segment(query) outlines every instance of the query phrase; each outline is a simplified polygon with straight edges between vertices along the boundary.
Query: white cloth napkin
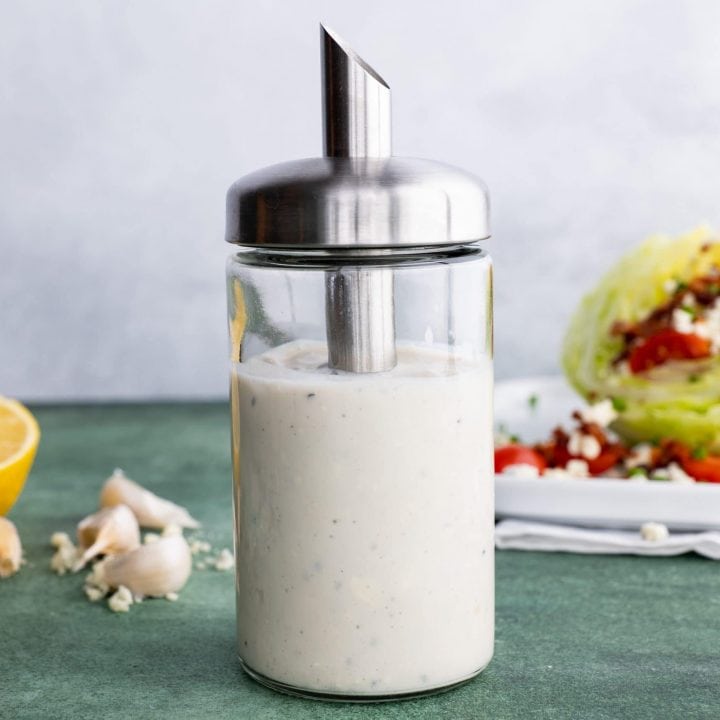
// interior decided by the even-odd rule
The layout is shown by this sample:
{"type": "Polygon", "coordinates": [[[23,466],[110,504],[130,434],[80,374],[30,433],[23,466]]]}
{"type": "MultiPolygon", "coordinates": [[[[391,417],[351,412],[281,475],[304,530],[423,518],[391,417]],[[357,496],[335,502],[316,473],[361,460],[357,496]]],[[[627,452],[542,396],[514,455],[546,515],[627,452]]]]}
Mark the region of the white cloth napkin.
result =
{"type": "Polygon", "coordinates": [[[694,551],[699,554],[712,559],[720,560],[720,532],[714,531],[691,533],[672,533],[664,540],[646,540],[641,537],[639,527],[637,532],[615,530],[591,529],[516,520],[503,520],[495,526],[495,544],[498,549],[528,550],[593,554],[623,554],[665,556],[678,555],[694,551]]]}

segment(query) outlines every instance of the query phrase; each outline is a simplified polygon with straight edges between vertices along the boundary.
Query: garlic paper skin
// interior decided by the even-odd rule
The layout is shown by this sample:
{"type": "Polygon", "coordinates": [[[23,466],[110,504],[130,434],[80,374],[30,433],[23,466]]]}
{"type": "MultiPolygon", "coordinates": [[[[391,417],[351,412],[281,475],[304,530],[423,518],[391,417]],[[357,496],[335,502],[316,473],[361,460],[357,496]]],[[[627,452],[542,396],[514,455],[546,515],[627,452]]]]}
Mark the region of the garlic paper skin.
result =
{"type": "Polygon", "coordinates": [[[110,478],[105,482],[100,495],[100,505],[104,508],[124,504],[128,506],[135,515],[141,527],[155,528],[162,529],[171,524],[186,528],[199,528],[199,523],[191,517],[186,509],[160,497],[145,489],[134,481],[126,477],[122,470],[116,469],[110,478]]]}
{"type": "Polygon", "coordinates": [[[163,597],[168,594],[178,592],[186,583],[192,569],[192,557],[189,546],[182,536],[162,537],[153,543],[142,545],[127,554],[111,556],[94,566],[95,584],[106,585],[110,588],[126,587],[137,597],[163,597]]]}
{"type": "Polygon", "coordinates": [[[21,564],[22,558],[22,547],[18,532],[14,524],[6,518],[0,516],[0,578],[7,578],[17,572],[21,564]]]}
{"type": "Polygon", "coordinates": [[[106,508],[85,518],[78,524],[77,534],[80,556],[74,567],[78,571],[91,559],[99,555],[112,555],[125,553],[135,549],[140,545],[140,531],[137,519],[131,509],[127,505],[122,504],[106,508]]]}

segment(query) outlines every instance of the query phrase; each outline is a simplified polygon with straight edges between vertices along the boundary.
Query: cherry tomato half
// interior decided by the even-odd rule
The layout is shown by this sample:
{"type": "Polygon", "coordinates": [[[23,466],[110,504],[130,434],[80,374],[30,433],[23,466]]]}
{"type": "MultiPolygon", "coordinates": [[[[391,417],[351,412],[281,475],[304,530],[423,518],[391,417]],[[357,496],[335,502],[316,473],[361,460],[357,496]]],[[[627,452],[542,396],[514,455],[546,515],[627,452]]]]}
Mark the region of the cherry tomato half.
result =
{"type": "Polygon", "coordinates": [[[500,473],[507,467],[512,465],[523,464],[530,465],[536,468],[541,474],[546,468],[546,463],[543,457],[533,449],[526,446],[516,444],[512,444],[497,449],[494,454],[495,472],[500,473]]]}
{"type": "Polygon", "coordinates": [[[682,461],[682,466],[685,472],[699,481],[714,483],[720,483],[720,457],[716,456],[712,456],[701,459],[688,458],[682,461]]]}
{"type": "Polygon", "coordinates": [[[619,461],[622,455],[622,450],[618,447],[609,447],[601,452],[599,456],[592,460],[587,460],[589,473],[594,476],[601,475],[615,466],[619,461]]]}
{"type": "Polygon", "coordinates": [[[699,359],[710,356],[711,346],[711,341],[694,334],[685,334],[669,328],[660,331],[652,335],[632,350],[629,357],[629,364],[632,374],[640,373],[671,360],[699,359]]]}

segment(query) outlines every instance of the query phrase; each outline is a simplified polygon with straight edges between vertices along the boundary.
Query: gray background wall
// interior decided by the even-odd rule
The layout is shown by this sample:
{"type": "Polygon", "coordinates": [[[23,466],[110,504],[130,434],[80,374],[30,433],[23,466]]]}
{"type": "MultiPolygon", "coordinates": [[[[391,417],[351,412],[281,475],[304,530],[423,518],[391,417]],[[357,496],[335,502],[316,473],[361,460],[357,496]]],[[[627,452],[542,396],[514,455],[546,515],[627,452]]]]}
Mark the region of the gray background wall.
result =
{"type": "Polygon", "coordinates": [[[223,215],[225,189],[237,177],[261,165],[320,153],[318,20],[323,20],[347,38],[393,86],[395,153],[431,157],[466,167],[485,179],[493,194],[498,376],[556,372],[560,338],[571,309],[590,282],[629,246],[654,231],[678,232],[720,215],[720,3],[710,1],[502,1],[365,0],[361,3],[322,1],[156,1],[4,0],[0,12],[0,393],[31,399],[221,396],[226,388],[223,215]]]}

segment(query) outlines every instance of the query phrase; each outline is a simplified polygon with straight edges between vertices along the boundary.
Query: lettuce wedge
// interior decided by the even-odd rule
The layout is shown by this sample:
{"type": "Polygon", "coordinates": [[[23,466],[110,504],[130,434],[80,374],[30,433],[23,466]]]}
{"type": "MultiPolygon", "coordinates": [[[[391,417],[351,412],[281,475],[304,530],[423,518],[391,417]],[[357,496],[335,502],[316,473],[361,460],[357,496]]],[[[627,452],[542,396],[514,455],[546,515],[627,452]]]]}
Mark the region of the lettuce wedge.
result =
{"type": "Polygon", "coordinates": [[[629,441],[658,441],[664,438],[677,439],[690,445],[720,448],[720,356],[694,361],[673,362],[634,376],[614,361],[623,350],[623,338],[611,333],[615,322],[635,323],[642,320],[667,300],[668,283],[685,283],[707,274],[720,265],[720,244],[709,228],[701,227],[681,237],[653,236],[621,259],[582,300],[571,320],[562,348],[562,364],[567,377],[576,390],[588,400],[612,398],[620,414],[613,428],[629,441]]]}

